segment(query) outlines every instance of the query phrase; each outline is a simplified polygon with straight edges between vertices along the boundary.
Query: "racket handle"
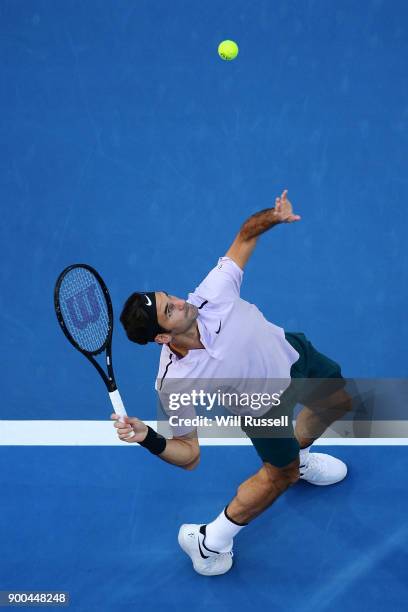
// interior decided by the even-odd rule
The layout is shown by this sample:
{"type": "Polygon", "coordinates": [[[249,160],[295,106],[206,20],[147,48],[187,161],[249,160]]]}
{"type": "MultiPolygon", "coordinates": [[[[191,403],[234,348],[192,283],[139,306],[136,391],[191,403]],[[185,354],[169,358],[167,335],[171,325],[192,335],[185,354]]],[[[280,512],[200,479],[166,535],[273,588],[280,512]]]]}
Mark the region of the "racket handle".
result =
{"type": "MultiPolygon", "coordinates": [[[[127,416],[127,414],[122,400],[119,392],[117,389],[114,391],[109,393],[110,398],[114,409],[115,413],[121,417],[123,417],[127,416]]],[[[124,419],[119,419],[122,420],[124,419]]]]}
{"type": "MultiPolygon", "coordinates": [[[[124,422],[123,417],[127,416],[127,413],[120,395],[119,391],[117,389],[114,391],[109,393],[110,398],[114,409],[115,413],[120,416],[119,422],[124,422]]],[[[132,438],[135,434],[133,430],[128,436],[128,439],[132,438]]]]}

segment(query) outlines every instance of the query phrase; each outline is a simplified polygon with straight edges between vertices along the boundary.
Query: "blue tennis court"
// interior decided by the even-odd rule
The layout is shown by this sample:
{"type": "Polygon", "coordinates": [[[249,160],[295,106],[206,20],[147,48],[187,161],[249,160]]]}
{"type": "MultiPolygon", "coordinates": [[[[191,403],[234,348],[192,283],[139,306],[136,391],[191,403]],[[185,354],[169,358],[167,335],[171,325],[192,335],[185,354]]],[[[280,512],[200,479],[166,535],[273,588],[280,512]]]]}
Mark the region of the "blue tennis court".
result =
{"type": "Polygon", "coordinates": [[[326,1],[248,0],[103,1],[3,0],[0,4],[1,163],[2,243],[0,314],[2,345],[3,398],[0,425],[2,511],[1,516],[0,591],[68,591],[71,610],[114,612],[135,607],[174,611],[184,604],[193,610],[270,607],[280,611],[405,610],[407,595],[407,488],[405,414],[400,405],[398,438],[343,440],[321,439],[316,448],[344,460],[350,470],[344,482],[325,488],[298,482],[236,538],[234,568],[216,579],[197,575],[176,542],[180,523],[210,521],[234,495],[239,484],[259,468],[259,458],[250,445],[203,445],[199,469],[187,472],[161,462],[139,447],[117,443],[109,419],[112,408],[104,386],[90,365],[64,339],[54,313],[53,292],[58,273],[71,263],[87,263],[99,270],[111,293],[116,320],[112,347],[117,381],[129,415],[151,422],[156,418],[155,380],[160,352],[156,345],[141,347],[128,342],[116,318],[131,291],[165,290],[186,297],[225,253],[245,219],[271,205],[285,187],[302,221],[275,229],[261,238],[244,274],[242,298],[257,305],[269,320],[286,330],[304,332],[320,350],[341,364],[344,377],[377,380],[406,378],[407,216],[406,152],[408,143],[407,4],[399,0],[326,1]],[[238,58],[224,62],[217,54],[218,43],[229,38],[240,44],[238,58]]]}
{"type": "Polygon", "coordinates": [[[137,448],[2,448],[1,453],[2,464],[8,466],[1,476],[1,487],[3,492],[1,537],[2,543],[1,583],[3,589],[48,589],[70,591],[72,610],[123,610],[133,606],[178,609],[188,600],[193,610],[203,610],[211,606],[218,610],[226,610],[238,604],[245,611],[264,604],[282,610],[341,610],[382,609],[403,610],[406,593],[406,549],[408,533],[405,518],[406,484],[405,447],[343,447],[336,447],[336,454],[350,465],[350,473],[345,481],[333,487],[322,488],[299,482],[236,539],[236,566],[225,576],[205,577],[197,575],[177,544],[177,530],[184,520],[199,522],[208,520],[225,499],[232,496],[238,483],[257,469],[257,459],[252,449],[231,447],[202,449],[202,464],[196,471],[187,472],[163,465],[137,448]]]}

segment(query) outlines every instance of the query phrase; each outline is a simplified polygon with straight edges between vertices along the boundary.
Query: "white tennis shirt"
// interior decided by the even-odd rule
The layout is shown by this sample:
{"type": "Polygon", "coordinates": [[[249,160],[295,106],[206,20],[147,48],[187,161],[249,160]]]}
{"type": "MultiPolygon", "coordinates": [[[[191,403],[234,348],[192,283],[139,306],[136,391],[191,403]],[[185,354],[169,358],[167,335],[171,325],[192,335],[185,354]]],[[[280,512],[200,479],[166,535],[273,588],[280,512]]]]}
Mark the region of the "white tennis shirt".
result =
{"type": "MultiPolygon", "coordinates": [[[[199,308],[197,321],[201,342],[205,348],[190,350],[185,357],[180,358],[166,345],[162,346],[159,368],[155,388],[163,398],[176,379],[201,380],[216,379],[225,381],[254,379],[268,381],[279,378],[279,390],[283,391],[290,385],[290,371],[292,364],[298,360],[299,355],[287,341],[283,329],[266,320],[264,316],[256,306],[240,298],[240,289],[244,273],[230,257],[220,257],[218,263],[194,291],[188,295],[187,301],[199,308]]],[[[173,435],[184,435],[195,428],[190,426],[172,426],[173,435]]],[[[183,414],[191,416],[191,407],[178,409],[179,417],[183,414]]],[[[258,417],[267,412],[269,407],[258,409],[258,417]]],[[[241,411],[236,406],[232,413],[237,414],[241,411]]]]}

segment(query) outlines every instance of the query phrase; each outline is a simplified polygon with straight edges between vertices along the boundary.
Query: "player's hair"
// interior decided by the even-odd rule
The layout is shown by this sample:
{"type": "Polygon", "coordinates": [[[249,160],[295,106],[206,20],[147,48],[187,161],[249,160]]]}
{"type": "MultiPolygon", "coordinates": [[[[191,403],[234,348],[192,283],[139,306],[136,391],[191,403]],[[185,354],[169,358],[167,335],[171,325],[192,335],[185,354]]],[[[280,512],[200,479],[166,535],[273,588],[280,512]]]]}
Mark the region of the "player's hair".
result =
{"type": "MultiPolygon", "coordinates": [[[[145,304],[145,294],[134,293],[129,296],[125,303],[120,316],[120,320],[125,330],[127,336],[130,341],[143,345],[147,344],[151,339],[148,329],[149,323],[149,318],[144,308],[145,304]]],[[[158,326],[158,333],[169,333],[163,328],[158,326]]]]}

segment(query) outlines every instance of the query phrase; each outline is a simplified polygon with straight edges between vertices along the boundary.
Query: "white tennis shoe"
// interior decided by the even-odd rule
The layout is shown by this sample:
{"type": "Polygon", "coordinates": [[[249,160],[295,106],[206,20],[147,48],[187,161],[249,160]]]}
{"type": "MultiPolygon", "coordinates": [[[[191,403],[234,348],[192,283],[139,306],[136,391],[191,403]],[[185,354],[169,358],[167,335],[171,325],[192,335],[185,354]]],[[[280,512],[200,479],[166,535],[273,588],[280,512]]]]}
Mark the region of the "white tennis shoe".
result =
{"type": "Polygon", "coordinates": [[[312,484],[322,486],[334,484],[344,479],[347,474],[347,466],[343,461],[327,454],[321,453],[309,452],[304,459],[304,463],[302,465],[302,460],[299,468],[300,474],[300,478],[312,484]]]}
{"type": "Polygon", "coordinates": [[[200,528],[204,525],[192,524],[185,524],[180,527],[178,538],[178,542],[183,551],[191,558],[195,571],[202,575],[209,576],[220,575],[226,573],[231,569],[233,562],[233,552],[219,553],[210,551],[204,547],[204,534],[200,532],[200,528]]]}

